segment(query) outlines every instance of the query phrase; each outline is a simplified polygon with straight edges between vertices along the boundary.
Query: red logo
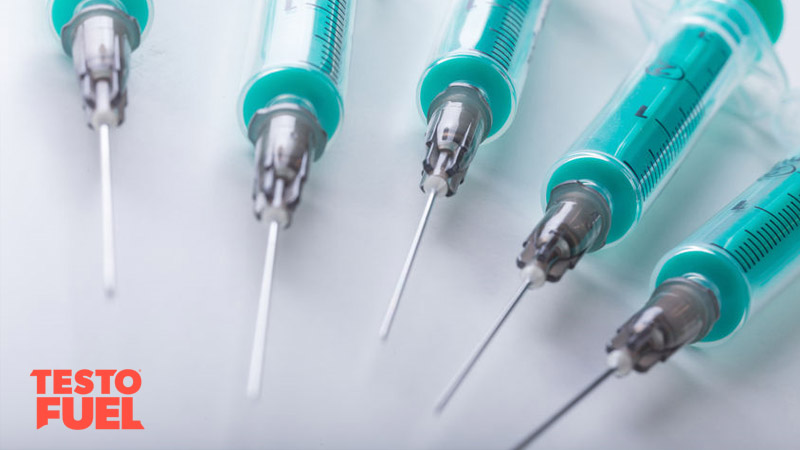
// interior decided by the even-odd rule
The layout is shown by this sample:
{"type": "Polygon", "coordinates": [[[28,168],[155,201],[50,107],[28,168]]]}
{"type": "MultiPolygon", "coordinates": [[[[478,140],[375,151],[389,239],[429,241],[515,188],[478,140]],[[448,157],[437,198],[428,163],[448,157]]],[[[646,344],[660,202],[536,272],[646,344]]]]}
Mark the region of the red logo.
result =
{"type": "Polygon", "coordinates": [[[90,370],[85,369],[74,372],[70,370],[33,370],[30,375],[36,378],[37,410],[37,430],[49,424],[51,420],[61,421],[68,429],[81,430],[90,428],[115,430],[124,429],[144,429],[140,421],[133,419],[133,395],[139,391],[142,382],[141,375],[136,371],[130,369],[120,370],[90,370]]]}

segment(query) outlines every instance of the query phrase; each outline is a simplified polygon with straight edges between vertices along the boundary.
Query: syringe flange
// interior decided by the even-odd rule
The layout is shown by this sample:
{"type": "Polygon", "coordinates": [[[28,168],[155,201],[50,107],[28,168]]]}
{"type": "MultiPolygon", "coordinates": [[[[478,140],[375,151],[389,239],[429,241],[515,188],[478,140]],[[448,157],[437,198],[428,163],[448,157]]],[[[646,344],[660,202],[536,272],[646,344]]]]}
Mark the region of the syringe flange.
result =
{"type": "Polygon", "coordinates": [[[327,142],[327,136],[315,115],[306,108],[294,102],[281,102],[257,111],[249,125],[249,138],[255,145],[256,174],[253,191],[254,213],[259,220],[275,221],[285,228],[289,226],[292,213],[300,201],[303,186],[307,180],[311,159],[316,159],[322,152],[327,142]]]}
{"type": "Polygon", "coordinates": [[[605,197],[592,187],[578,181],[561,183],[552,190],[544,218],[539,223],[523,244],[524,249],[517,259],[517,266],[524,271],[535,266],[536,272],[544,274],[544,280],[552,282],[559,281],[566,271],[573,268],[585,253],[597,250],[604,245],[610,228],[611,210],[605,197]]]}
{"type": "Polygon", "coordinates": [[[83,105],[89,126],[96,129],[99,125],[117,126],[124,121],[125,108],[127,104],[127,82],[129,71],[130,53],[139,46],[141,35],[139,24],[135,18],[110,5],[94,5],[81,10],[63,28],[61,34],[63,47],[66,53],[72,57],[82,93],[83,105]]]}
{"type": "Polygon", "coordinates": [[[617,333],[607,345],[609,356],[609,365],[617,369],[617,374],[622,376],[633,370],[644,373],[659,362],[664,361],[684,346],[700,340],[706,336],[720,316],[720,308],[715,291],[702,283],[687,277],[676,277],[664,281],[657,287],[647,304],[618,329],[617,333]]]}
{"type": "Polygon", "coordinates": [[[464,179],[469,166],[473,159],[477,149],[487,136],[491,126],[491,111],[483,93],[475,87],[462,83],[453,83],[433,100],[428,112],[428,127],[426,138],[427,153],[423,163],[421,187],[423,191],[433,189],[440,190],[439,194],[454,195],[464,179]]]}

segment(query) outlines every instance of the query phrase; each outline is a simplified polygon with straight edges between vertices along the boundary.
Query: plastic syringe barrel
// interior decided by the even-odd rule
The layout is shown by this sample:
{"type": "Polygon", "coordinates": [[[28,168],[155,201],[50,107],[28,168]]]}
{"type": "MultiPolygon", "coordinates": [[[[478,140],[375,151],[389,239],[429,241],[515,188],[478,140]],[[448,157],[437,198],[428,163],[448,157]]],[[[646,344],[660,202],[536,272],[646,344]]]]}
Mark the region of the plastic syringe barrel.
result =
{"type": "Polygon", "coordinates": [[[270,0],[256,0],[259,7],[260,24],[253,35],[259,46],[255,61],[251,66],[252,75],[243,90],[241,97],[241,110],[243,125],[248,126],[257,111],[285,98],[293,98],[316,117],[329,139],[333,137],[341,122],[344,110],[343,100],[349,62],[349,51],[354,19],[355,0],[321,0],[286,2],[270,0]]]}
{"type": "Polygon", "coordinates": [[[681,162],[704,126],[738,84],[754,67],[763,53],[771,50],[771,42],[758,11],[746,0],[690,0],[679,3],[644,57],[590,126],[565,155],[552,169],[544,190],[547,205],[551,191],[559,184],[578,181],[592,187],[606,197],[612,212],[611,223],[606,243],[616,242],[631,230],[681,162]]]}
{"type": "Polygon", "coordinates": [[[702,342],[714,342],[728,337],[742,325],[751,311],[756,310],[787,282],[800,275],[800,155],[779,163],[686,240],[663,258],[654,274],[654,282],[656,286],[671,278],[699,274],[716,290],[720,305],[720,318],[703,338],[702,342]]]}
{"type": "Polygon", "coordinates": [[[256,172],[253,189],[254,213],[258,219],[277,222],[284,227],[290,226],[293,212],[300,202],[302,191],[310,172],[311,162],[321,156],[341,124],[344,111],[343,100],[349,62],[349,50],[355,14],[355,0],[333,0],[293,1],[257,0],[255,17],[260,21],[251,39],[254,60],[252,73],[241,94],[241,117],[249,138],[254,145],[256,172]]]}
{"type": "Polygon", "coordinates": [[[665,361],[684,346],[699,342],[716,342],[731,336],[745,321],[750,311],[761,305],[786,283],[800,274],[800,155],[781,162],[706,223],[693,235],[666,255],[654,273],[654,290],[648,302],[619,328],[607,346],[609,366],[621,376],[634,371],[647,372],[658,363],[665,361]]]}
{"type": "Polygon", "coordinates": [[[523,88],[535,39],[542,25],[550,0],[455,0],[453,4],[443,35],[436,48],[431,62],[426,69],[420,81],[418,98],[420,111],[426,120],[430,120],[431,106],[435,98],[450,86],[457,83],[471,86],[481,91],[491,111],[491,126],[487,134],[487,140],[499,136],[513,121],[520,93],[523,88]]]}

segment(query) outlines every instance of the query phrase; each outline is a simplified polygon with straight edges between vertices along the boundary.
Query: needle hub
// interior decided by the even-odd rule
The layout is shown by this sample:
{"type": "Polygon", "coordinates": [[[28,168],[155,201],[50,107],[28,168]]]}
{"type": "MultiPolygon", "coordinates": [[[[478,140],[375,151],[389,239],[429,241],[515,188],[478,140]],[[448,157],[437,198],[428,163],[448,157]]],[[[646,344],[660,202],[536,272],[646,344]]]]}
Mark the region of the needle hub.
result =
{"type": "Polygon", "coordinates": [[[517,259],[517,265],[523,272],[523,276],[529,279],[532,283],[555,282],[559,281],[566,271],[575,267],[585,253],[598,250],[605,245],[611,221],[611,211],[608,201],[595,189],[578,181],[559,184],[553,189],[544,217],[523,244],[524,249],[517,259]]]}
{"type": "Polygon", "coordinates": [[[90,127],[96,129],[101,125],[117,126],[123,122],[127,98],[127,85],[130,55],[139,45],[141,36],[140,28],[135,18],[112,6],[106,5],[94,5],[81,10],[62,30],[62,45],[67,54],[72,57],[82,94],[83,106],[90,127]]]}
{"type": "Polygon", "coordinates": [[[427,155],[423,161],[421,188],[425,192],[435,189],[439,195],[453,196],[464,180],[467,170],[475,155],[478,147],[486,138],[491,127],[491,111],[484,95],[479,89],[465,83],[453,83],[433,100],[428,112],[429,121],[426,136],[427,155]]]}
{"type": "Polygon", "coordinates": [[[321,156],[327,142],[327,136],[314,114],[307,108],[291,101],[284,101],[259,110],[252,119],[249,128],[249,137],[255,145],[256,173],[253,191],[254,211],[256,218],[279,223],[284,228],[289,226],[293,212],[300,201],[302,190],[308,176],[311,158],[315,160],[321,156]]]}
{"type": "Polygon", "coordinates": [[[633,370],[644,373],[659,362],[665,361],[682,347],[702,339],[711,329],[720,316],[720,307],[714,289],[702,280],[685,277],[678,277],[664,281],[654,292],[647,304],[618,329],[617,333],[607,346],[609,354],[609,366],[615,368],[618,376],[623,376],[633,370]]]}

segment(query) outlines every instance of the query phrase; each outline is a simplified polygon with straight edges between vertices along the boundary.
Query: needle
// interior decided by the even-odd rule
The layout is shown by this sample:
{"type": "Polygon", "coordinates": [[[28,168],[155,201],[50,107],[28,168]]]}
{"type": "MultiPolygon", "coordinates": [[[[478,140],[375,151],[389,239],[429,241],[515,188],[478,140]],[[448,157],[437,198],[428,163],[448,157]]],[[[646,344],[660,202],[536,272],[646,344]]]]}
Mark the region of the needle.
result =
{"type": "Polygon", "coordinates": [[[278,221],[271,221],[269,231],[269,235],[258,307],[255,331],[247,385],[247,396],[255,400],[260,396],[262,373],[263,369],[269,311],[269,306],[271,295],[279,226],[278,221]]]}
{"type": "Polygon", "coordinates": [[[522,450],[540,436],[551,426],[572,408],[602,383],[618,369],[613,367],[608,369],[585,388],[569,402],[540,426],[532,433],[525,438],[521,443],[514,447],[514,450],[522,450]]]}
{"type": "Polygon", "coordinates": [[[509,304],[508,304],[495,324],[468,360],[461,370],[451,382],[438,402],[435,408],[437,414],[442,412],[466,377],[505,321],[511,313],[532,283],[526,280],[520,287],[509,304]]]}
{"type": "Polygon", "coordinates": [[[113,221],[113,208],[110,151],[110,126],[107,124],[102,124],[98,127],[101,170],[102,220],[104,289],[106,297],[110,299],[114,296],[116,287],[114,238],[113,221]]]}
{"type": "Polygon", "coordinates": [[[380,336],[383,340],[387,339],[395,316],[400,299],[404,290],[424,232],[436,198],[437,192],[432,190],[427,199],[426,205],[421,218],[400,276],[395,288],[391,301],[380,330],[380,336]]]}

